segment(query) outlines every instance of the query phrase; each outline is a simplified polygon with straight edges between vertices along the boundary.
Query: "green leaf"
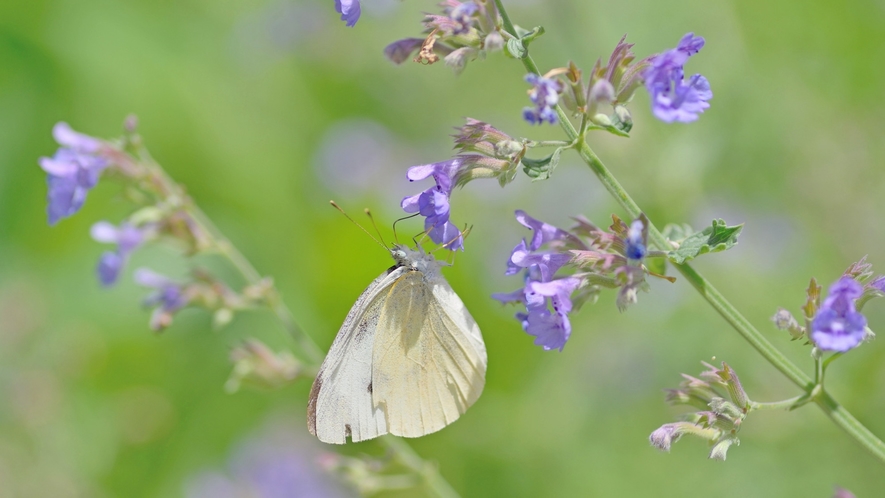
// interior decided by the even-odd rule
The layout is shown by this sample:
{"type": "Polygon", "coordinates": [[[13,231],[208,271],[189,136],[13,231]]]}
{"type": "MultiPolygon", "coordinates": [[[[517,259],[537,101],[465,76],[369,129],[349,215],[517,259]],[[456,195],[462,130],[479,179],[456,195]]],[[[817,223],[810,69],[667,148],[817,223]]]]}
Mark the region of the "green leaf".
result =
{"type": "Polygon", "coordinates": [[[713,220],[712,226],[686,237],[682,242],[679,248],[668,253],[669,260],[676,264],[682,264],[702,254],[725,251],[737,244],[737,240],[744,224],[728,227],[722,219],[713,220]]]}
{"type": "Polygon", "coordinates": [[[508,55],[509,53],[513,58],[522,59],[527,56],[527,50],[520,39],[516,39],[511,38],[507,42],[506,46],[508,55]]]}
{"type": "Polygon", "coordinates": [[[540,159],[534,159],[523,157],[521,161],[525,172],[534,181],[546,180],[552,176],[552,173],[558,164],[563,147],[558,147],[550,156],[540,159]]]}

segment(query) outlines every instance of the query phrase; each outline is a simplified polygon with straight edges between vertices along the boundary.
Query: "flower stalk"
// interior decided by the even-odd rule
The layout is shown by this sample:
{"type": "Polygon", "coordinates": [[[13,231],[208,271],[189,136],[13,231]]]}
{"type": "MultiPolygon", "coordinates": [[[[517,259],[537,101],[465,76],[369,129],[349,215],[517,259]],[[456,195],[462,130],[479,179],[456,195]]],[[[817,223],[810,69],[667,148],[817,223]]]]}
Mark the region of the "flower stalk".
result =
{"type": "MultiPolygon", "coordinates": [[[[778,350],[707,280],[688,264],[673,265],[712,307],[771,364],[792,382],[801,388],[810,396],[814,392],[813,400],[833,422],[885,464],[885,443],[871,432],[822,388],[778,350]]],[[[606,189],[629,215],[634,218],[638,217],[643,211],[603,163],[578,132],[560,105],[552,107],[559,118],[558,122],[569,140],[577,144],[576,148],[581,158],[591,169],[606,189]]],[[[669,250],[668,241],[650,221],[647,228],[649,242],[662,250],[669,250]]],[[[495,0],[506,31],[515,37],[516,31],[501,0],[495,0]]],[[[542,74],[530,54],[519,59],[529,73],[542,74]]]]}

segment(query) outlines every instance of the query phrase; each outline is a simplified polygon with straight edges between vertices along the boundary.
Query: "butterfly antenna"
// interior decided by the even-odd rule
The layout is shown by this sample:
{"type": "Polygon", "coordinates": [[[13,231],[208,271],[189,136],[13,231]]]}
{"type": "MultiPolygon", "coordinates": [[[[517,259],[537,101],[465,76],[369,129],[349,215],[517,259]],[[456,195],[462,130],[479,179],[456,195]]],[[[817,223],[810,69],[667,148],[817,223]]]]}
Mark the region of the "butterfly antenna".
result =
{"type": "Polygon", "coordinates": [[[383,247],[387,250],[388,248],[387,246],[377,239],[367,230],[361,225],[350,217],[334,200],[330,200],[330,204],[336,209],[344,215],[347,219],[353,223],[363,231],[374,241],[383,247]]]}
{"type": "Polygon", "coordinates": [[[401,221],[412,218],[419,215],[421,213],[414,213],[414,214],[400,218],[394,221],[392,226],[396,243],[398,244],[398,238],[396,230],[396,224],[401,221]]]}
{"type": "Polygon", "coordinates": [[[364,211],[366,215],[367,215],[371,222],[373,227],[375,230],[383,246],[387,247],[387,246],[379,229],[371,212],[367,207],[364,211]]]}

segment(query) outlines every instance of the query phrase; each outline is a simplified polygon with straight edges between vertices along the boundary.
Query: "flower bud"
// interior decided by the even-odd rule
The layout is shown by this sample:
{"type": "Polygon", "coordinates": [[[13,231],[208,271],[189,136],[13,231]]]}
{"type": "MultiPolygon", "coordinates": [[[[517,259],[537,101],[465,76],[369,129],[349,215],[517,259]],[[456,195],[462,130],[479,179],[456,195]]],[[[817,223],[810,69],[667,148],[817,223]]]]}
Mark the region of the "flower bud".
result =
{"type": "Polygon", "coordinates": [[[483,49],[489,52],[494,52],[502,50],[504,45],[504,39],[498,31],[494,31],[485,37],[483,41],[483,49]]]}
{"type": "Polygon", "coordinates": [[[713,447],[709,455],[709,458],[712,459],[724,461],[726,460],[726,454],[731,445],[739,445],[739,440],[735,437],[727,437],[717,442],[713,447]]]}

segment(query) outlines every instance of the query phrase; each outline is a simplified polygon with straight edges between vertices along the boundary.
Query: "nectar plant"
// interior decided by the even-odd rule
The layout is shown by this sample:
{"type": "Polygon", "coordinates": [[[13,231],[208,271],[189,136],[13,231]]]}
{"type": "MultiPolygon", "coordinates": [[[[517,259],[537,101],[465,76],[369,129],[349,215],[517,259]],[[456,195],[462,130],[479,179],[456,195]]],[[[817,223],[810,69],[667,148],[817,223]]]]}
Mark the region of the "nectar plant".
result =
{"type": "MultiPolygon", "coordinates": [[[[838,425],[885,464],[885,445],[833,399],[824,388],[824,373],[831,362],[874,336],[860,310],[869,299],[885,296],[885,276],[874,277],[865,259],[853,264],[821,300],[821,287],[812,279],[800,320],[781,308],[772,319],[777,327],[812,347],[813,379],[788,360],[706,280],[688,264],[693,258],[734,248],[742,227],[717,220],[698,232],[685,225],[668,225],[662,231],[647,217],[587,144],[591,132],[600,131],[627,138],[634,127],[629,102],[640,87],[649,92],[652,115],[665,122],[694,122],[710,107],[711,83],[699,73],[685,78],[685,64],[705,46],[704,37],[686,33],[673,48],[638,59],[624,36],[617,43],[605,63],[599,58],[587,71],[571,61],[542,74],[529,52],[544,33],[544,28],[524,29],[512,23],[501,0],[443,1],[441,14],[426,14],[421,36],[393,41],[383,51],[396,64],[412,61],[429,66],[441,60],[458,75],[471,63],[501,52],[524,66],[530,106],[525,106],[524,96],[514,95],[511,113],[534,125],[559,125],[566,134],[562,142],[515,138],[497,126],[469,117],[454,135],[455,157],[406,169],[406,180],[425,183],[426,189],[399,201],[407,214],[421,215],[429,238],[451,250],[464,250],[464,234],[449,217],[455,189],[476,180],[495,178],[502,187],[516,180],[520,170],[534,182],[551,178],[564,152],[575,151],[621,206],[627,216],[614,215],[607,230],[578,215],[570,229],[556,227],[516,210],[516,221],[531,231],[505,256],[505,274],[521,276],[518,290],[492,296],[498,301],[517,305],[516,320],[538,347],[562,352],[573,331],[570,315],[608,289],[614,293],[621,312],[638,303],[640,291],[648,292],[647,277],[677,280],[665,274],[668,264],[683,276],[729,324],[801,390],[799,396],[771,404],[751,401],[730,365],[709,368],[697,378],[686,375],[679,388],[668,391],[667,402],[698,408],[681,421],[663,425],[650,435],[651,444],[665,451],[686,433],[710,442],[710,458],[724,460],[729,447],[739,444],[738,431],[750,413],[767,408],[796,408],[814,402],[838,425]]],[[[233,371],[225,386],[233,393],[243,384],[275,387],[312,374],[321,360],[321,352],[298,326],[269,278],[263,277],[151,157],[135,130],[135,119],[128,119],[122,139],[110,142],[78,133],[62,122],[52,132],[60,147],[53,157],[39,158],[39,165],[47,174],[47,213],[50,226],[79,212],[92,188],[105,176],[119,181],[134,208],[126,220],[96,222],[90,233],[96,241],[114,246],[100,256],[96,274],[101,285],[112,286],[122,277],[132,254],[147,244],[173,241],[190,261],[204,254],[221,254],[242,275],[245,285],[233,285],[194,264],[190,276],[175,280],[148,269],[135,269],[135,281],[151,290],[144,303],[153,311],[148,325],[158,331],[170,327],[176,314],[189,307],[210,310],[214,327],[225,327],[240,311],[269,308],[294,338],[297,350],[276,352],[252,338],[232,352],[233,371]]],[[[424,463],[402,440],[381,438],[389,453],[386,460],[329,456],[327,468],[342,474],[359,489],[368,492],[422,485],[441,497],[455,493],[430,464],[424,463]],[[393,475],[384,469],[394,460],[407,473],[393,475]]],[[[349,28],[355,26],[361,14],[360,0],[335,0],[335,9],[349,28]]]]}

